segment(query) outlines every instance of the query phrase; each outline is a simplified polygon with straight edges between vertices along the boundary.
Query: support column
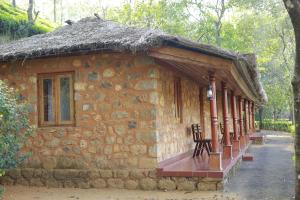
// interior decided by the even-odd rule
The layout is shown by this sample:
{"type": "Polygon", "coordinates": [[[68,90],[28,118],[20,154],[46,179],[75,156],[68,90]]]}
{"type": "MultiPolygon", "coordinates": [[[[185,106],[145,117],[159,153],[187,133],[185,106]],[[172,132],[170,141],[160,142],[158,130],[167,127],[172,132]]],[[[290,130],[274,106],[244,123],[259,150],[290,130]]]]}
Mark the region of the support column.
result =
{"type": "Polygon", "coordinates": [[[245,123],[245,135],[249,134],[248,133],[248,125],[249,127],[248,118],[248,102],[245,98],[244,103],[244,109],[245,123]]]}
{"type": "Polygon", "coordinates": [[[253,101],[252,104],[252,123],[253,131],[256,132],[255,123],[255,105],[253,101]]]}
{"type": "Polygon", "coordinates": [[[222,105],[223,117],[224,135],[224,139],[223,154],[224,158],[228,159],[232,159],[232,146],[230,140],[230,136],[228,123],[229,119],[228,114],[228,97],[227,84],[224,82],[222,82],[222,105]]]}
{"type": "Polygon", "coordinates": [[[241,96],[238,97],[239,105],[239,121],[240,137],[240,147],[243,148],[245,147],[245,137],[244,132],[243,117],[243,100],[241,96]]]}
{"type": "Polygon", "coordinates": [[[253,133],[252,132],[252,113],[251,115],[252,110],[251,105],[252,105],[250,101],[248,101],[248,112],[249,118],[248,116],[249,121],[248,119],[249,127],[249,134],[253,133]]]}
{"type": "Polygon", "coordinates": [[[240,142],[238,138],[238,120],[237,116],[236,101],[236,97],[233,90],[232,92],[231,90],[231,111],[232,115],[233,129],[234,134],[232,146],[233,146],[233,151],[240,151],[240,142]]]}
{"type": "Polygon", "coordinates": [[[210,100],[210,105],[211,125],[211,131],[212,147],[212,151],[209,158],[209,168],[213,170],[222,170],[222,155],[219,150],[219,146],[217,130],[218,128],[217,112],[216,93],[216,85],[215,74],[213,73],[212,72],[209,76],[210,85],[212,90],[213,96],[210,100]]]}

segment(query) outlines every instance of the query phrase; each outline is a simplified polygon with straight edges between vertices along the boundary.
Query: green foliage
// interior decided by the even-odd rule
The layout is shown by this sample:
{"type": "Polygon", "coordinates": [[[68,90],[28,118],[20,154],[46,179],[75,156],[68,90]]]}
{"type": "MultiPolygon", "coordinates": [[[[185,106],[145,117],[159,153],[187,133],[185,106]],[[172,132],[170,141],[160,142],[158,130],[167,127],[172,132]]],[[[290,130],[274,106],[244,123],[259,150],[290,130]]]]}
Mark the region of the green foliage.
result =
{"type": "Polygon", "coordinates": [[[29,124],[28,115],[30,110],[28,105],[20,102],[20,95],[17,95],[13,89],[8,87],[3,81],[0,81],[0,159],[0,169],[7,169],[16,167],[19,164],[29,155],[25,154],[20,154],[20,150],[22,146],[30,134],[31,132],[31,128],[29,124]]]}
{"type": "MultiPolygon", "coordinates": [[[[265,119],[264,121],[263,119],[262,126],[259,128],[267,130],[281,131],[288,132],[294,134],[295,132],[295,127],[292,123],[291,121],[285,120],[276,120],[276,121],[269,119],[265,119]]],[[[258,122],[255,123],[258,124],[258,122]]]]}
{"type": "MultiPolygon", "coordinates": [[[[4,170],[17,167],[21,162],[29,156],[29,153],[21,153],[20,151],[23,145],[30,134],[32,130],[29,124],[28,115],[30,110],[27,104],[20,102],[21,100],[20,95],[17,95],[15,91],[7,86],[4,82],[0,80],[0,177],[4,175],[4,170]]],[[[0,187],[0,196],[3,191],[0,187]]]]}
{"type": "Polygon", "coordinates": [[[295,49],[294,35],[290,20],[288,15],[281,0],[268,0],[264,1],[256,0],[225,0],[224,9],[224,17],[220,19],[221,24],[218,37],[218,28],[217,24],[222,8],[221,1],[213,0],[209,1],[195,0],[178,0],[174,1],[160,0],[156,1],[150,0],[136,0],[135,3],[127,3],[115,8],[110,8],[107,12],[106,18],[126,24],[144,27],[158,28],[168,33],[183,36],[196,41],[220,46],[220,47],[244,53],[255,53],[257,57],[258,66],[260,70],[263,84],[268,96],[269,100],[264,109],[264,118],[273,118],[290,117],[293,103],[291,82],[292,78],[294,61],[295,49]]]}
{"type": "Polygon", "coordinates": [[[46,20],[42,19],[38,17],[35,22],[34,24],[28,22],[27,15],[25,11],[18,8],[13,7],[7,0],[0,0],[0,35],[9,36],[9,40],[19,39],[18,38],[31,36],[37,34],[43,33],[51,31],[55,28],[55,24],[52,23],[46,20]]]}

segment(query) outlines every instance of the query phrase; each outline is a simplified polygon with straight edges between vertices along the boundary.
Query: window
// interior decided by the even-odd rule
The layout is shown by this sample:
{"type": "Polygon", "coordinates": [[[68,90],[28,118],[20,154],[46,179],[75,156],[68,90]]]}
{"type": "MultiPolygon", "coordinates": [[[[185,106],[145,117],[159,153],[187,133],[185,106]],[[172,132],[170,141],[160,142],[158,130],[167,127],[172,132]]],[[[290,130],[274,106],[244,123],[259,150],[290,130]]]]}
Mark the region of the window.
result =
{"type": "Polygon", "coordinates": [[[73,105],[74,107],[73,96],[73,73],[56,73],[54,74],[42,74],[38,76],[38,89],[39,95],[38,93],[39,101],[39,125],[44,126],[67,125],[74,124],[74,112],[73,105]]]}
{"type": "Polygon", "coordinates": [[[182,101],[181,84],[181,79],[177,77],[175,77],[174,80],[174,96],[175,112],[175,118],[179,119],[182,124],[182,101]]]}

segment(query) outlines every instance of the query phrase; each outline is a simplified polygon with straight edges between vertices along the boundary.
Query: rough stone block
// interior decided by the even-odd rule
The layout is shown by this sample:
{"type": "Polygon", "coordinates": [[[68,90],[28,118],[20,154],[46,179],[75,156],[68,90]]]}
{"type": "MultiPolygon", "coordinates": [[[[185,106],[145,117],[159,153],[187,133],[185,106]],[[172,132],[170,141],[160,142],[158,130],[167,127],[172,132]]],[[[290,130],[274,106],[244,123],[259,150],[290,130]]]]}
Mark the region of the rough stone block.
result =
{"type": "Polygon", "coordinates": [[[111,170],[101,170],[99,171],[102,178],[109,178],[113,177],[113,174],[111,170]]]}
{"type": "Polygon", "coordinates": [[[26,179],[31,179],[32,178],[34,173],[34,169],[28,168],[24,169],[22,169],[21,172],[22,176],[26,179]]]}
{"type": "Polygon", "coordinates": [[[201,182],[197,184],[197,189],[200,191],[215,191],[216,189],[217,183],[215,182],[201,182]]]}
{"type": "Polygon", "coordinates": [[[89,72],[88,75],[88,79],[89,81],[93,81],[98,80],[98,73],[96,72],[89,72]]]}
{"type": "Polygon", "coordinates": [[[137,179],[138,180],[146,177],[147,175],[148,174],[144,171],[140,170],[132,170],[130,173],[130,177],[133,179],[137,179]]]}
{"type": "Polygon", "coordinates": [[[100,178],[98,178],[96,179],[91,181],[91,187],[96,188],[105,188],[107,185],[105,180],[100,178]]]}
{"type": "Polygon", "coordinates": [[[111,178],[107,180],[108,187],[115,188],[120,188],[118,189],[124,188],[124,181],[121,179],[113,178],[111,178]]]}
{"type": "MultiPolygon", "coordinates": [[[[63,180],[68,179],[68,178],[70,175],[72,171],[68,170],[63,170],[57,169],[59,170],[55,170],[53,173],[54,178],[57,180],[63,180]]],[[[75,178],[75,174],[76,174],[74,171],[74,176],[75,178]]]]}
{"type": "Polygon", "coordinates": [[[17,179],[15,184],[17,185],[28,186],[29,186],[29,181],[24,178],[20,177],[22,178],[19,178],[17,179]]]}
{"type": "Polygon", "coordinates": [[[132,154],[133,155],[142,155],[147,153],[147,147],[146,145],[142,145],[134,144],[136,145],[131,145],[130,147],[130,151],[132,154]]]}
{"type": "Polygon", "coordinates": [[[103,73],[103,77],[105,78],[109,78],[114,76],[115,75],[115,71],[111,68],[107,68],[109,69],[105,69],[103,73]]]}
{"type": "Polygon", "coordinates": [[[130,190],[134,190],[138,188],[138,182],[133,180],[127,180],[125,183],[125,188],[130,190]]]}
{"type": "Polygon", "coordinates": [[[71,180],[67,180],[63,181],[63,187],[66,188],[75,188],[76,187],[75,183],[71,180]]]}
{"type": "Polygon", "coordinates": [[[90,188],[90,184],[87,180],[77,179],[75,180],[74,180],[76,187],[83,189],[87,189],[90,188]]]}
{"type": "Polygon", "coordinates": [[[100,172],[97,170],[91,170],[93,171],[89,171],[89,178],[93,180],[94,179],[100,178],[100,172]]]}
{"type": "Polygon", "coordinates": [[[74,85],[75,92],[76,91],[85,91],[87,86],[87,84],[83,82],[76,82],[74,85]]]}
{"type": "Polygon", "coordinates": [[[29,182],[30,186],[40,187],[43,187],[44,185],[44,184],[41,180],[40,178],[34,178],[30,179],[30,184],[29,182]]]}
{"type": "Polygon", "coordinates": [[[6,185],[14,185],[15,181],[15,180],[8,176],[4,176],[0,178],[0,180],[1,184],[6,185]]]}
{"type": "Polygon", "coordinates": [[[134,88],[137,90],[152,90],[157,88],[157,84],[158,85],[156,80],[140,80],[135,86],[134,88]]]}
{"type": "Polygon", "coordinates": [[[224,190],[224,181],[221,181],[217,183],[217,190],[224,190]]]}
{"type": "Polygon", "coordinates": [[[19,179],[21,176],[21,170],[19,169],[12,169],[7,171],[6,170],[6,175],[12,178],[13,179],[19,179]]]}
{"type": "Polygon", "coordinates": [[[114,177],[116,178],[120,178],[124,179],[128,177],[129,175],[129,171],[127,170],[116,170],[112,173],[114,173],[114,177]]]}
{"type": "Polygon", "coordinates": [[[148,158],[144,157],[146,158],[140,158],[139,161],[139,168],[150,169],[152,169],[156,167],[157,165],[157,160],[154,158],[148,158]]]}
{"type": "Polygon", "coordinates": [[[72,164],[73,166],[73,160],[71,158],[64,156],[62,156],[58,158],[57,164],[57,168],[62,169],[66,169],[71,168],[72,164]]]}
{"type": "Polygon", "coordinates": [[[140,185],[143,190],[155,190],[157,187],[157,182],[153,179],[149,178],[145,178],[140,180],[140,185]]]}
{"type": "Polygon", "coordinates": [[[47,179],[45,182],[45,186],[47,187],[54,188],[59,188],[63,185],[59,184],[61,183],[59,182],[53,178],[49,178],[51,179],[47,179]]]}
{"type": "Polygon", "coordinates": [[[171,191],[169,190],[174,190],[176,189],[176,185],[175,182],[169,179],[162,179],[160,180],[159,180],[158,184],[158,188],[162,190],[166,190],[171,191]]]}
{"type": "Polygon", "coordinates": [[[184,180],[185,181],[181,181],[177,183],[177,189],[179,190],[190,191],[194,191],[195,189],[195,183],[194,181],[184,180]]]}

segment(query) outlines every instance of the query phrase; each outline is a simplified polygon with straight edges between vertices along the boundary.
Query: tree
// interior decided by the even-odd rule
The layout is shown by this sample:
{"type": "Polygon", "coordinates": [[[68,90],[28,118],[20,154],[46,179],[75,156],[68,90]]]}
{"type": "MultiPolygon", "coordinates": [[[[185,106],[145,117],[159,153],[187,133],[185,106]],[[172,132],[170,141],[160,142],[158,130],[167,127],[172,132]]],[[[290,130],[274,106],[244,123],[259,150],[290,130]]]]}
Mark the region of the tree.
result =
{"type": "Polygon", "coordinates": [[[297,177],[300,175],[300,19],[300,0],[283,0],[286,9],[289,15],[294,29],[296,48],[296,54],[294,70],[294,74],[292,82],[294,98],[294,105],[295,125],[295,162],[296,176],[295,199],[300,199],[300,178],[297,177]]]}
{"type": "Polygon", "coordinates": [[[12,4],[15,8],[16,6],[16,0],[12,0],[12,4]]]}
{"type": "Polygon", "coordinates": [[[53,18],[54,22],[57,22],[57,12],[56,14],[57,10],[56,7],[57,1],[55,0],[53,0],[53,18]]]}
{"type": "Polygon", "coordinates": [[[33,12],[34,4],[34,0],[29,0],[29,3],[27,11],[28,19],[29,22],[32,23],[33,23],[33,12]]]}

